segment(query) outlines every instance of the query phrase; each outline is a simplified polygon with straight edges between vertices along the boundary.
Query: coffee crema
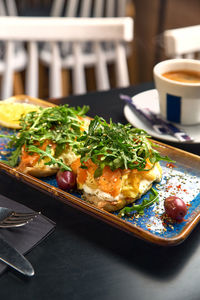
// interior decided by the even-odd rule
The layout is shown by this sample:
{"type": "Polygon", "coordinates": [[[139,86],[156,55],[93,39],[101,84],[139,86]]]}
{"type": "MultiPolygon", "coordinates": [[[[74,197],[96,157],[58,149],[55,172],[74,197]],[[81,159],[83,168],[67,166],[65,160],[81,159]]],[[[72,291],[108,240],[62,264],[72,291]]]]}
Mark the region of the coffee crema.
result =
{"type": "Polygon", "coordinates": [[[173,70],[175,71],[171,71],[163,73],[162,76],[166,77],[168,79],[175,81],[187,83],[200,83],[200,72],[191,70],[173,70]]]}

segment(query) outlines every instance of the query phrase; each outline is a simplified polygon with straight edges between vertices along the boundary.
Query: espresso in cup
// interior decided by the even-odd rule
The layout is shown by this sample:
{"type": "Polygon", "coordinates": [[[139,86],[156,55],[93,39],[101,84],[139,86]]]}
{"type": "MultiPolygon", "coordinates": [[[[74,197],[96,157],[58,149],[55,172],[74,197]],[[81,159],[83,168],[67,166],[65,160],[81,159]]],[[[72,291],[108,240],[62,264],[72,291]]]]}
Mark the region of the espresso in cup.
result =
{"type": "Polygon", "coordinates": [[[163,73],[162,76],[166,77],[168,79],[180,82],[191,83],[200,83],[200,72],[195,71],[191,70],[174,70],[176,71],[171,71],[163,73]]]}

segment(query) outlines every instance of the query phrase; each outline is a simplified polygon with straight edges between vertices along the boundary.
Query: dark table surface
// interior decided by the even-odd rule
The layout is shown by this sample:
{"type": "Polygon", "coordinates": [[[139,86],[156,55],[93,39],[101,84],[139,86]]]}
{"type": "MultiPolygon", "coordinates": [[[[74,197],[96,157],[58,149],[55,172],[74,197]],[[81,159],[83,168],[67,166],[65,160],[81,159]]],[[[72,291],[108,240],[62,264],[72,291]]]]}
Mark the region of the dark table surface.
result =
{"type": "MultiPolygon", "coordinates": [[[[26,256],[35,268],[35,276],[28,280],[19,276],[12,271],[8,271],[0,277],[0,299],[16,299],[25,300],[32,299],[36,300],[45,299],[104,299],[115,300],[122,299],[155,300],[159,299],[166,300],[189,300],[200,299],[200,224],[196,227],[189,237],[180,245],[172,247],[157,246],[138,239],[75,209],[4,174],[0,173],[0,193],[33,209],[42,211],[42,213],[56,222],[56,229],[51,235],[29,253],[26,256]]],[[[56,100],[57,103],[68,103],[73,106],[87,104],[91,107],[89,115],[93,116],[97,114],[109,120],[110,116],[116,122],[126,123],[123,113],[123,106],[118,97],[120,91],[132,95],[150,89],[154,86],[150,83],[121,90],[117,89],[106,92],[91,93],[83,96],[74,96],[64,99],[56,100]]],[[[185,145],[177,144],[176,146],[199,155],[200,151],[199,145],[185,145]]]]}

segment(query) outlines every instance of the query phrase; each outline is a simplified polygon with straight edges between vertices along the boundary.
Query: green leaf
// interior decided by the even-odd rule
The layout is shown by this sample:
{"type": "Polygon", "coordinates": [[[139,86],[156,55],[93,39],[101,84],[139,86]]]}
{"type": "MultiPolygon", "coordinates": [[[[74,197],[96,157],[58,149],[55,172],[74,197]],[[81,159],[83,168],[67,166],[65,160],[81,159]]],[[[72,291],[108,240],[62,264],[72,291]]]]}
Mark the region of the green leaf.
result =
{"type": "Polygon", "coordinates": [[[140,215],[144,214],[144,210],[156,202],[159,201],[159,196],[157,191],[153,188],[151,188],[149,198],[145,198],[141,204],[135,204],[135,203],[131,206],[124,207],[124,208],[120,210],[118,216],[122,217],[126,215],[130,215],[132,213],[139,213],[140,215]]]}
{"type": "Polygon", "coordinates": [[[66,148],[66,143],[60,143],[62,144],[57,144],[56,146],[55,153],[55,157],[58,158],[66,148]]]}
{"type": "Polygon", "coordinates": [[[36,147],[36,146],[33,145],[28,147],[28,152],[33,152],[37,153],[41,155],[40,158],[41,159],[45,157],[51,158],[50,159],[50,161],[44,164],[47,165],[58,165],[62,170],[66,170],[71,171],[71,168],[63,163],[63,161],[59,159],[55,159],[51,154],[51,148],[49,147],[46,148],[46,151],[43,150],[36,147]]]}
{"type": "Polygon", "coordinates": [[[97,178],[101,176],[103,171],[101,167],[100,166],[95,170],[94,174],[94,178],[97,178]]]}

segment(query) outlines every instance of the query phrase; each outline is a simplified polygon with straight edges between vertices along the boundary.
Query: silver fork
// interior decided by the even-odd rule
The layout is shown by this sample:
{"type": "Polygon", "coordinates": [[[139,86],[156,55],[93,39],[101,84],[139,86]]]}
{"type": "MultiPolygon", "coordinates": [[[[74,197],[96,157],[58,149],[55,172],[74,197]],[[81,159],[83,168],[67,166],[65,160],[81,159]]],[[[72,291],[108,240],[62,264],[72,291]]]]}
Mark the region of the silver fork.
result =
{"type": "Polygon", "coordinates": [[[3,207],[0,207],[0,228],[8,228],[19,227],[23,226],[32,221],[33,221],[34,218],[41,214],[40,212],[34,212],[26,213],[16,212],[11,209],[3,207]]]}

